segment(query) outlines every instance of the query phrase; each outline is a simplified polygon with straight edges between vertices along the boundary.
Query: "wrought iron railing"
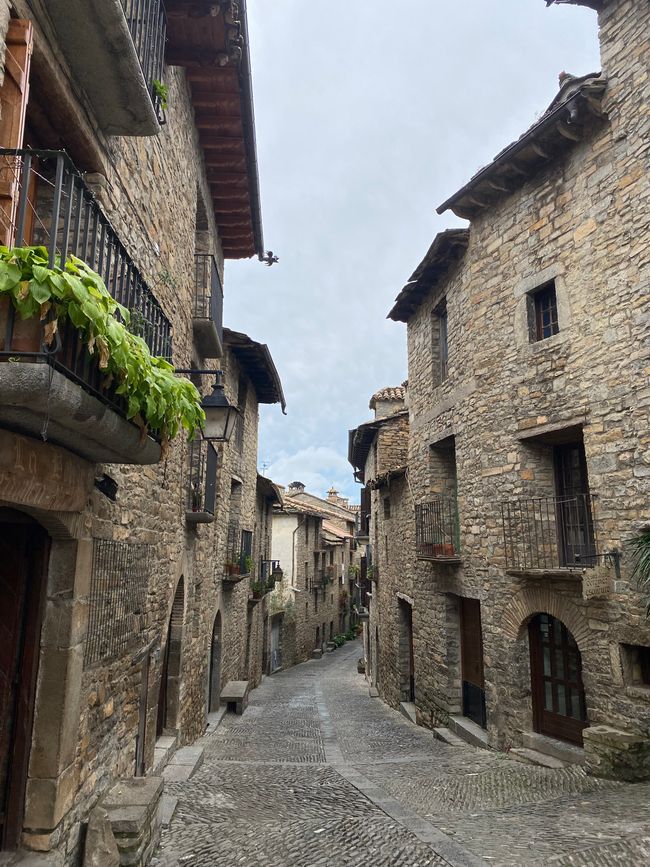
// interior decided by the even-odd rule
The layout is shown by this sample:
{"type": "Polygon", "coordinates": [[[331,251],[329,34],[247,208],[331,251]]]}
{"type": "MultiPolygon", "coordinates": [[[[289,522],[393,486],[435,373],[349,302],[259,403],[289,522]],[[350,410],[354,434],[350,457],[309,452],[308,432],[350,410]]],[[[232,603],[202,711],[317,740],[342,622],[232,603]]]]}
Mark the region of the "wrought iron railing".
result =
{"type": "Polygon", "coordinates": [[[195,254],[195,294],[193,316],[198,319],[209,319],[214,323],[221,345],[223,341],[223,290],[215,258],[212,254],[195,254]]]}
{"type": "Polygon", "coordinates": [[[163,0],[121,0],[125,16],[148,89],[158,117],[162,121],[164,117],[161,90],[155,83],[162,83],[163,76],[166,35],[166,14],[163,0]]]}
{"type": "Polygon", "coordinates": [[[522,499],[502,503],[502,515],[505,556],[507,568],[521,570],[531,569],[540,570],[591,567],[597,564],[598,552],[596,528],[593,516],[593,498],[588,493],[571,497],[539,497],[522,499]]]}
{"type": "Polygon", "coordinates": [[[416,505],[415,509],[416,529],[416,553],[418,557],[437,559],[457,559],[460,554],[460,536],[457,503],[455,499],[447,498],[416,505]]]}
{"type": "MultiPolygon", "coordinates": [[[[111,295],[132,313],[130,330],[143,338],[153,354],[172,357],[171,325],[95,198],[67,155],[60,151],[0,150],[0,234],[3,243],[9,246],[41,245],[47,248],[50,266],[73,255],[81,259],[102,276],[111,295]]],[[[125,401],[114,392],[117,384],[109,385],[98,365],[98,352],[91,356],[71,323],[62,325],[55,346],[46,349],[42,344],[42,334],[29,344],[22,343],[21,324],[11,305],[3,314],[3,328],[0,337],[0,361],[19,355],[27,355],[49,363],[122,414],[126,412],[125,401]]]]}
{"type": "Polygon", "coordinates": [[[259,572],[260,580],[267,583],[274,579],[273,576],[280,568],[280,560],[260,560],[260,567],[259,572]]]}
{"type": "Polygon", "coordinates": [[[194,513],[206,513],[214,515],[216,498],[216,485],[218,461],[218,454],[214,446],[210,443],[205,441],[200,436],[190,443],[188,455],[188,466],[187,511],[194,513]]]}
{"type": "Polygon", "coordinates": [[[254,564],[252,556],[253,546],[253,532],[246,530],[241,530],[238,523],[232,521],[228,528],[225,568],[226,574],[245,575],[254,573],[254,564]]]}

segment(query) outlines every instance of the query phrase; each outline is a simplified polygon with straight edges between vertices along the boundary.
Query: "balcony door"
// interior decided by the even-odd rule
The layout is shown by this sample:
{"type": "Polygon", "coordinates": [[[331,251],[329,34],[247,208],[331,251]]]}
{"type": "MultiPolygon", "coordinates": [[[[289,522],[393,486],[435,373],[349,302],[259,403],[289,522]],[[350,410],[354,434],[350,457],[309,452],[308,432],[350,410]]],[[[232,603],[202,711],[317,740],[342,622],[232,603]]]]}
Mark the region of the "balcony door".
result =
{"type": "Polygon", "coordinates": [[[22,829],[26,783],[32,733],[42,618],[49,553],[49,537],[39,525],[18,513],[9,513],[5,518],[0,508],[0,850],[13,850],[18,846],[22,829]]]}
{"type": "Polygon", "coordinates": [[[555,446],[554,457],[556,481],[558,545],[560,566],[594,566],[596,549],[585,454],[582,441],[555,446]]]}
{"type": "Polygon", "coordinates": [[[583,746],[582,730],[588,725],[587,721],[580,652],[572,635],[562,622],[550,615],[542,613],[533,618],[529,626],[529,633],[534,727],[536,732],[583,746]]]}
{"type": "Polygon", "coordinates": [[[482,634],[480,603],[478,599],[460,598],[461,664],[463,715],[467,717],[482,727],[486,727],[485,691],[482,634]]]}

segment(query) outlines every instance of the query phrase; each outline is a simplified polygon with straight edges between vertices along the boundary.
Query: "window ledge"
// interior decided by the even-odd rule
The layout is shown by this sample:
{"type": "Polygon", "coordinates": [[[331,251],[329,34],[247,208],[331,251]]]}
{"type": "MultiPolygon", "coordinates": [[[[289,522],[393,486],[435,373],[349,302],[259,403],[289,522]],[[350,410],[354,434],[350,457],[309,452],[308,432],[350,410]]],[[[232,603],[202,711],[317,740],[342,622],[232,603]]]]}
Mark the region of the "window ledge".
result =
{"type": "Polygon", "coordinates": [[[440,556],[417,554],[416,557],[417,560],[441,564],[444,565],[462,565],[463,561],[461,557],[457,556],[440,556]]]}
{"type": "Polygon", "coordinates": [[[625,692],[626,696],[634,699],[638,699],[650,703],[650,686],[642,685],[630,685],[626,687],[625,692]]]}
{"type": "Polygon", "coordinates": [[[569,341],[569,335],[565,329],[552,336],[538,341],[529,342],[526,346],[526,350],[530,355],[535,356],[540,354],[547,350],[553,349],[569,341]]]}
{"type": "Polygon", "coordinates": [[[545,578],[576,581],[582,580],[584,568],[575,568],[565,567],[567,568],[543,569],[506,569],[506,574],[516,577],[533,578],[545,578]]]}

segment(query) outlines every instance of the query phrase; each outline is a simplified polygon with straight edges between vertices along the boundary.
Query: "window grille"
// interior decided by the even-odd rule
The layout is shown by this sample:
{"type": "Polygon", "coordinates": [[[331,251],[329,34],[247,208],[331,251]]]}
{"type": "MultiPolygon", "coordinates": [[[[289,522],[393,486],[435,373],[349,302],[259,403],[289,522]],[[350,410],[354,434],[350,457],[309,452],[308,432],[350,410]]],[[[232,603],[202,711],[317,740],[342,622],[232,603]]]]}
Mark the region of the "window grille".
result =
{"type": "Polygon", "coordinates": [[[145,544],[134,544],[110,540],[95,539],[93,545],[93,559],[91,579],[89,625],[85,653],[85,668],[100,662],[113,661],[134,647],[139,646],[144,640],[146,596],[153,557],[154,546],[145,544]]]}

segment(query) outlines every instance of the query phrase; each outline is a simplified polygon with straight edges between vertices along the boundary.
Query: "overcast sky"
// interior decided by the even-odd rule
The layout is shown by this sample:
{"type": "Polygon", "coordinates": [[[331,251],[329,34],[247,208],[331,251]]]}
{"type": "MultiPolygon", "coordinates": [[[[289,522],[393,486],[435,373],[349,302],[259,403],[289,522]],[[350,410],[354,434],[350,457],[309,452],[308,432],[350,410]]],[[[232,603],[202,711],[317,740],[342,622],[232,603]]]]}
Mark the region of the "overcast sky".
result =
{"type": "Polygon", "coordinates": [[[225,324],[269,346],[281,376],[288,405],[286,418],[278,406],[261,408],[259,466],[278,483],[300,480],[320,496],[333,484],[356,502],[360,493],[347,460],[347,431],[371,417],[367,402],[374,391],[406,379],[406,327],[385,319],[393,300],[424,255],[437,231],[464,223],[451,214],[436,216],[435,208],[528,127],[555,96],[560,71],[582,74],[599,69],[596,16],[591,10],[572,6],[546,6],[541,0],[248,0],[259,163],[265,245],[281,258],[271,269],[254,260],[226,264],[225,324]]]}

